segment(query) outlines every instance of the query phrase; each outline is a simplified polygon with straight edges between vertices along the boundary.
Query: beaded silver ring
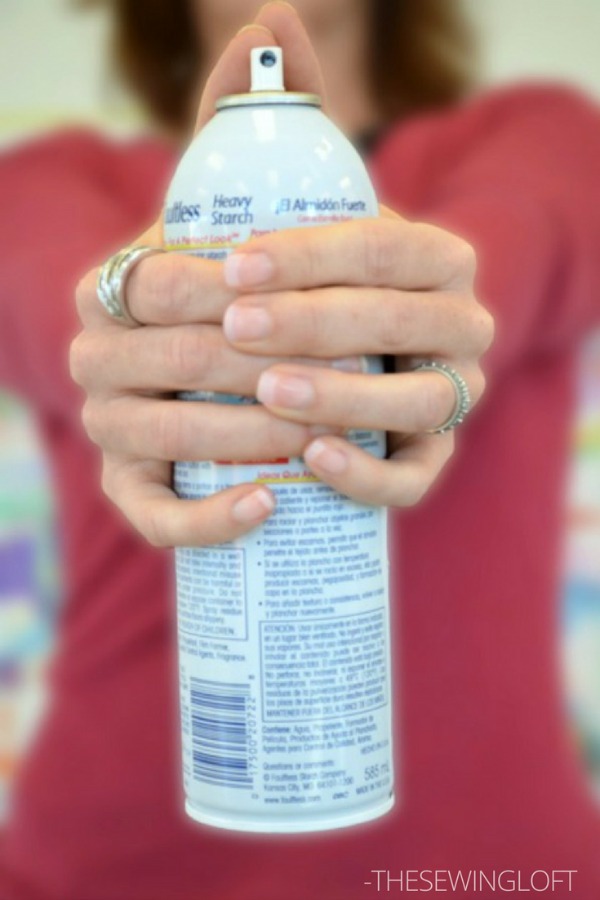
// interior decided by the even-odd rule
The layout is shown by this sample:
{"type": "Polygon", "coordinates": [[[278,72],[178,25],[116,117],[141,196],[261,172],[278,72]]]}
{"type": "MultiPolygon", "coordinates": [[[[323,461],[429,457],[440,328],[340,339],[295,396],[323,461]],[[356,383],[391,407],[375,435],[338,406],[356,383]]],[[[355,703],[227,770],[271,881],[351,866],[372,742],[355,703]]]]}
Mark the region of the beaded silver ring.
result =
{"type": "Polygon", "coordinates": [[[472,403],[469,388],[462,376],[454,369],[446,364],[433,360],[417,364],[412,371],[428,371],[437,372],[447,378],[454,388],[456,400],[455,408],[446,421],[437,428],[427,430],[427,433],[436,434],[443,434],[455,428],[463,422],[471,409],[472,403]]]}

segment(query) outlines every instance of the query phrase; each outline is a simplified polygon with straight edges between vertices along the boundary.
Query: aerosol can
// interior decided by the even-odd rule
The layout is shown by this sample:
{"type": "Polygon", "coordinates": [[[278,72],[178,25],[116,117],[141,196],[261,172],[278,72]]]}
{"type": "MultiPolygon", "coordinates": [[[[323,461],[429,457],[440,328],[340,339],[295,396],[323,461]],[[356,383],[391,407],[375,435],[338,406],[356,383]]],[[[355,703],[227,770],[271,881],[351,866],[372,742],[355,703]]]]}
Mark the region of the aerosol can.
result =
{"type": "MultiPolygon", "coordinates": [[[[176,549],[176,561],[184,782],[187,814],[201,823],[233,830],[282,833],[324,830],[353,825],[384,815],[393,805],[390,660],[386,510],[352,502],[315,478],[300,458],[253,463],[189,462],[174,465],[174,485],[180,498],[200,498],[241,483],[267,484],[278,502],[272,518],[243,538],[214,547],[176,549]]],[[[165,202],[165,244],[168,250],[218,260],[252,237],[276,230],[333,224],[378,215],[377,201],[364,165],[352,145],[322,112],[316,95],[284,91],[282,50],[270,47],[251,51],[251,92],[220,98],[215,116],[196,137],[179,165],[165,202]]],[[[375,456],[385,455],[385,435],[357,429],[348,438],[375,456]]],[[[255,403],[255,398],[200,392],[179,395],[194,402],[255,403]]],[[[380,358],[364,359],[368,372],[382,371],[380,358]]]]}

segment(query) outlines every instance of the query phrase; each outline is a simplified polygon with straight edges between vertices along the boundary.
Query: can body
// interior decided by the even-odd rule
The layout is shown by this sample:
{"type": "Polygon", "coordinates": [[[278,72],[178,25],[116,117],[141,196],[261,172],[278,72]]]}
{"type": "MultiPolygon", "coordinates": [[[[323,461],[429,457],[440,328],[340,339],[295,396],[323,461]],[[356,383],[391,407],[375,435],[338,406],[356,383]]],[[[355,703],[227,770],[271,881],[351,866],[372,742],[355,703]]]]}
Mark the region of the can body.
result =
{"type": "MultiPolygon", "coordinates": [[[[199,822],[236,830],[276,832],[311,831],[346,826],[377,817],[393,806],[390,659],[386,510],[354,503],[315,479],[301,459],[282,459],[259,463],[195,462],[175,464],[174,487],[181,498],[199,498],[242,482],[266,483],[276,496],[277,508],[270,520],[246,537],[217,547],[176,549],[176,558],[184,776],[187,812],[199,822]]],[[[363,165],[351,145],[319,110],[308,106],[256,106],[224,109],[208,124],[182,160],[168,194],[165,213],[165,241],[168,249],[223,260],[234,246],[254,236],[279,229],[330,224],[378,214],[376,198],[363,165]]],[[[357,430],[349,438],[373,455],[384,456],[384,434],[357,430]]],[[[182,395],[191,401],[255,402],[250,398],[198,393],[182,395]]],[[[380,371],[380,359],[368,358],[369,370],[380,371]]]]}

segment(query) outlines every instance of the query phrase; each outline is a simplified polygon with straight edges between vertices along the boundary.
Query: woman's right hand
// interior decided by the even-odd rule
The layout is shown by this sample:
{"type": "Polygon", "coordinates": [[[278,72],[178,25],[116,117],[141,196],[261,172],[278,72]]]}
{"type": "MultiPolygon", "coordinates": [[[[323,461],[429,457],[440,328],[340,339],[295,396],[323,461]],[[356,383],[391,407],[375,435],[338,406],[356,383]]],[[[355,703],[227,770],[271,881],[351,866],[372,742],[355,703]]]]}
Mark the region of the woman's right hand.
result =
{"type": "MultiPolygon", "coordinates": [[[[309,426],[288,422],[259,405],[233,405],[179,400],[173,395],[182,391],[213,391],[254,396],[260,373],[278,360],[236,352],[224,338],[221,323],[225,309],[237,296],[224,282],[222,263],[176,254],[159,254],[141,261],[126,282],[130,313],[145,325],[131,329],[110,318],[101,306],[96,293],[97,269],[87,274],[78,287],[77,302],[83,329],[71,346],[71,374],[87,393],[82,419],[89,436],[103,451],[103,490],[139,531],[155,546],[193,546],[230,541],[265,520],[274,508],[274,495],[265,487],[246,483],[198,501],[179,500],[172,490],[172,461],[227,459],[240,462],[301,455],[315,433],[309,426]]],[[[159,245],[158,226],[144,235],[144,243],[159,245]]]]}

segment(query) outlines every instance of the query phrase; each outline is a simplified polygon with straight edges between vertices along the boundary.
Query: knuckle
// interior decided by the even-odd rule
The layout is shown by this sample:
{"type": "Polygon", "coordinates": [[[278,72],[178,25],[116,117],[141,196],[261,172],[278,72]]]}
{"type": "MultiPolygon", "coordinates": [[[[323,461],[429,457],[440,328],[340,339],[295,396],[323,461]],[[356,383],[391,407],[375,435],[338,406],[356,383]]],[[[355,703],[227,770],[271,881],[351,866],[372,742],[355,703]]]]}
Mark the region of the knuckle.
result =
{"type": "Polygon", "coordinates": [[[479,331],[478,333],[480,350],[481,354],[485,353],[491,346],[493,342],[495,334],[495,320],[488,310],[480,305],[478,317],[479,331]]]}
{"type": "Polygon", "coordinates": [[[370,219],[363,222],[364,258],[367,272],[373,284],[387,284],[391,282],[397,265],[398,251],[398,241],[397,234],[392,222],[386,219],[370,219]]]}
{"type": "Polygon", "coordinates": [[[411,344],[411,336],[415,329],[415,320],[397,292],[390,291],[383,299],[381,306],[382,314],[377,320],[381,327],[379,337],[383,350],[395,354],[402,353],[403,348],[411,344]]]}
{"type": "Polygon", "coordinates": [[[183,387],[198,387],[208,371],[212,368],[209,342],[205,338],[202,331],[189,327],[184,327],[176,330],[170,337],[167,347],[167,371],[172,372],[176,379],[177,383],[183,387]]]}
{"type": "Polygon", "coordinates": [[[440,427],[442,423],[446,421],[451,413],[455,403],[455,399],[452,387],[444,377],[435,373],[424,379],[420,399],[418,430],[440,427]]]}
{"type": "Polygon", "coordinates": [[[327,244],[320,235],[313,233],[318,229],[308,228],[301,228],[296,234],[296,251],[298,255],[299,270],[307,283],[317,285],[323,281],[323,271],[327,269],[330,262],[327,244]]]}
{"type": "Polygon", "coordinates": [[[92,297],[96,303],[96,282],[99,269],[95,269],[85,274],[76,286],[75,293],[76,308],[81,321],[85,323],[90,307],[92,297]]]}
{"type": "Polygon", "coordinates": [[[158,407],[154,416],[153,429],[155,436],[157,451],[161,459],[170,460],[175,459],[176,455],[176,449],[180,442],[180,433],[179,416],[171,414],[170,404],[166,402],[158,407]]]}
{"type": "Polygon", "coordinates": [[[81,418],[84,429],[86,433],[92,442],[100,445],[103,437],[102,417],[97,402],[88,398],[83,405],[81,413],[81,418]]]}
{"type": "Polygon", "coordinates": [[[490,313],[478,302],[473,293],[469,292],[456,294],[460,308],[460,318],[462,354],[465,358],[471,357],[478,358],[484,354],[490,347],[494,336],[494,320],[490,313]]]}
{"type": "Polygon", "coordinates": [[[302,339],[307,348],[311,347],[315,349],[319,349],[324,346],[326,347],[330,345],[330,336],[327,332],[327,321],[323,313],[322,305],[307,296],[303,305],[303,313],[301,326],[297,330],[299,331],[301,327],[302,339]]]}
{"type": "MultiPolygon", "coordinates": [[[[141,295],[142,291],[152,306],[152,311],[148,310],[150,317],[158,320],[160,324],[169,324],[177,320],[177,315],[191,294],[191,280],[189,270],[176,255],[162,254],[146,260],[146,266],[139,265],[133,274],[138,277],[137,288],[141,295]]],[[[145,313],[139,312],[143,319],[145,313]]]]}
{"type": "Polygon", "coordinates": [[[188,439],[188,417],[194,410],[195,404],[167,401],[160,401],[155,413],[147,424],[150,426],[156,444],[157,452],[160,458],[169,461],[181,460],[190,453],[186,454],[186,447],[191,446],[192,441],[188,439]]]}
{"type": "Polygon", "coordinates": [[[447,240],[446,263],[450,279],[471,284],[474,279],[476,268],[476,254],[473,246],[467,241],[455,235],[449,235],[447,240]]]}
{"type": "Polygon", "coordinates": [[[473,246],[463,238],[442,228],[424,223],[417,223],[414,227],[420,231],[421,250],[430,258],[439,278],[444,284],[471,285],[474,279],[476,268],[476,255],[473,246]]]}
{"type": "Polygon", "coordinates": [[[150,545],[156,548],[165,548],[171,546],[173,542],[169,539],[168,530],[168,526],[164,516],[164,512],[152,504],[149,504],[142,513],[139,525],[139,530],[150,545]]]}
{"type": "Polygon", "coordinates": [[[69,369],[71,377],[77,384],[83,387],[87,383],[89,375],[89,355],[87,346],[88,342],[85,332],[81,332],[73,340],[69,348],[69,369]]]}

